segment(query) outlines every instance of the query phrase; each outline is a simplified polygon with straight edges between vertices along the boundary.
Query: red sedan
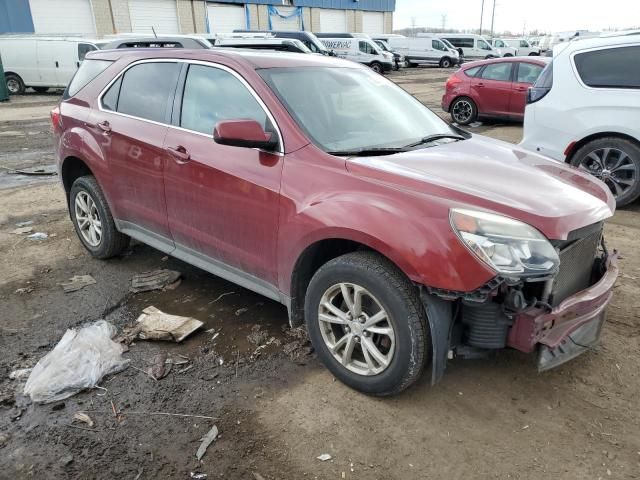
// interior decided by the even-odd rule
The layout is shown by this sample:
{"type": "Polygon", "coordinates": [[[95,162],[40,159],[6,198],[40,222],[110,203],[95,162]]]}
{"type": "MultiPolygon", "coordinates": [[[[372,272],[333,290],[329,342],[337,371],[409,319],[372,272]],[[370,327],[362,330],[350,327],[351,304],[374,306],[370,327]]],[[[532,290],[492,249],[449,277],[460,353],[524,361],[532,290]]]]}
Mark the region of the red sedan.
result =
{"type": "Polygon", "coordinates": [[[448,79],[442,101],[443,110],[450,113],[453,121],[461,125],[466,125],[481,117],[505,118],[522,121],[524,117],[524,113],[528,88],[534,83],[544,68],[552,59],[545,57],[516,57],[506,58],[502,58],[479,61],[466,64],[448,79]]]}

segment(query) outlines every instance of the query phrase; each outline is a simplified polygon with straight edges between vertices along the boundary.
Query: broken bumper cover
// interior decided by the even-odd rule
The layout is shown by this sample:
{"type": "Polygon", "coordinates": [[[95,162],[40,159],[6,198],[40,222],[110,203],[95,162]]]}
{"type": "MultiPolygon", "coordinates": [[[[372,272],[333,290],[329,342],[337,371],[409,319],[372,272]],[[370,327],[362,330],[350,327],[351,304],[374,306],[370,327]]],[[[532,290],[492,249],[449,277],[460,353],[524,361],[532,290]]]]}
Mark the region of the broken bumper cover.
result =
{"type": "Polygon", "coordinates": [[[507,345],[530,354],[540,343],[540,349],[538,365],[540,371],[550,369],[574,358],[598,343],[602,326],[606,317],[606,308],[612,298],[614,285],[618,276],[617,255],[613,254],[607,260],[605,273],[599,281],[590,287],[564,300],[549,312],[539,309],[531,310],[517,315],[513,326],[510,331],[507,345]]]}

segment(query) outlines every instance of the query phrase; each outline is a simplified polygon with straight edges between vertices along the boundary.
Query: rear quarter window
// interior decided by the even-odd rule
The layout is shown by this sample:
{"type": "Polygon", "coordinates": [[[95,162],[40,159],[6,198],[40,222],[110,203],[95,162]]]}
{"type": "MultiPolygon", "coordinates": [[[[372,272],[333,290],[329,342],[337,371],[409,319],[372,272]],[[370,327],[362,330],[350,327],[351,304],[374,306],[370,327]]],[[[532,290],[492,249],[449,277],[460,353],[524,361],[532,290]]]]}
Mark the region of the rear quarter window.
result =
{"type": "Polygon", "coordinates": [[[575,54],[574,61],[578,74],[585,85],[595,88],[623,88],[640,89],[640,46],[626,46],[622,47],[609,48],[575,54]]]}
{"type": "Polygon", "coordinates": [[[101,73],[113,63],[111,61],[101,60],[85,59],[82,63],[65,91],[64,98],[68,98],[75,95],[101,73]]]}
{"type": "Polygon", "coordinates": [[[470,77],[476,77],[480,71],[482,67],[483,66],[477,66],[479,67],[475,67],[464,70],[465,75],[469,76],[470,77]]]}

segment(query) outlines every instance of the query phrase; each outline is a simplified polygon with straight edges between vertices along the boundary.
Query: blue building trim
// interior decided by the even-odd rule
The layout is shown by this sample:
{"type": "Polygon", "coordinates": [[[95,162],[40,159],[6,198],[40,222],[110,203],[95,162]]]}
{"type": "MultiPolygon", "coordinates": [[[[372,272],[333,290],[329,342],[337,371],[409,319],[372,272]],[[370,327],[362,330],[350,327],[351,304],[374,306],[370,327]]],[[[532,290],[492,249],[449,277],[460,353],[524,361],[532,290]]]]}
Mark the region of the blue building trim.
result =
{"type": "Polygon", "coordinates": [[[34,27],[28,0],[0,0],[0,33],[34,33],[34,27]]]}
{"type": "MultiPolygon", "coordinates": [[[[396,0],[293,0],[292,5],[302,7],[312,7],[334,9],[360,10],[390,12],[395,12],[396,0]]],[[[258,4],[280,6],[284,5],[276,0],[212,0],[213,2],[218,3],[249,4],[258,4]]]]}

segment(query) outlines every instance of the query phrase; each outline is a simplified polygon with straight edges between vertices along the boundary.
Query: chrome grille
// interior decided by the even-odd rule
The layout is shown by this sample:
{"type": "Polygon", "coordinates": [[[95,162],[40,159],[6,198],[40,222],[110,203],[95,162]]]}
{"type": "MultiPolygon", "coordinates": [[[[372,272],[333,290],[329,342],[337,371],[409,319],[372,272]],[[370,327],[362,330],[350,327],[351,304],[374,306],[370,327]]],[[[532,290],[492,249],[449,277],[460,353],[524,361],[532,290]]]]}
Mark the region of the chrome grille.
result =
{"type": "Polygon", "coordinates": [[[602,228],[590,231],[587,235],[572,242],[560,250],[560,264],[559,271],[555,279],[553,287],[551,301],[553,306],[557,305],[568,297],[577,293],[585,289],[590,286],[591,282],[593,264],[600,244],[602,233],[602,228]]]}

